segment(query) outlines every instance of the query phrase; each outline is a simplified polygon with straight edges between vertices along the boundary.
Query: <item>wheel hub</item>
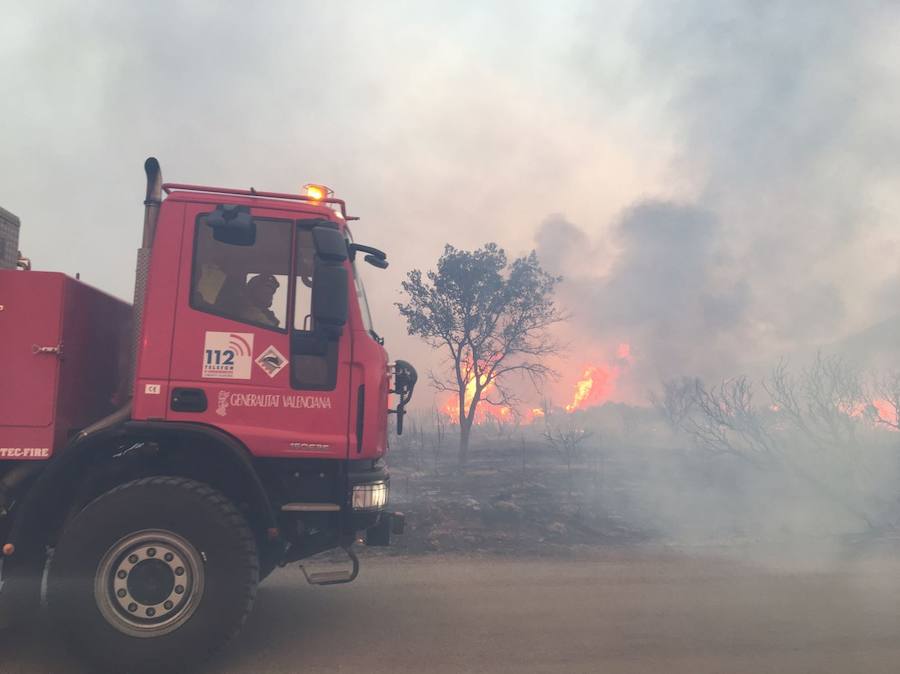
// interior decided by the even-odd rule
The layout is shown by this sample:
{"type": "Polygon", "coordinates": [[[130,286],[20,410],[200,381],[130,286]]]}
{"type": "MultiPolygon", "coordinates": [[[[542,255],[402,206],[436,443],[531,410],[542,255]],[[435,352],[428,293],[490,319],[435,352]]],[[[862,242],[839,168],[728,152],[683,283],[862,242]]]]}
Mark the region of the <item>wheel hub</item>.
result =
{"type": "Polygon", "coordinates": [[[123,538],[109,549],[100,562],[95,580],[95,598],[102,614],[110,624],[126,634],[144,637],[160,636],[177,628],[192,615],[203,593],[204,581],[203,558],[193,545],[178,535],[168,531],[154,530],[137,532],[123,538]]]}
{"type": "MultiPolygon", "coordinates": [[[[145,559],[138,562],[127,575],[125,585],[125,601],[129,596],[134,598],[140,605],[157,605],[173,597],[176,576],[172,567],[164,562],[156,559],[145,559]]],[[[182,565],[174,568],[184,568],[182,565]]]]}

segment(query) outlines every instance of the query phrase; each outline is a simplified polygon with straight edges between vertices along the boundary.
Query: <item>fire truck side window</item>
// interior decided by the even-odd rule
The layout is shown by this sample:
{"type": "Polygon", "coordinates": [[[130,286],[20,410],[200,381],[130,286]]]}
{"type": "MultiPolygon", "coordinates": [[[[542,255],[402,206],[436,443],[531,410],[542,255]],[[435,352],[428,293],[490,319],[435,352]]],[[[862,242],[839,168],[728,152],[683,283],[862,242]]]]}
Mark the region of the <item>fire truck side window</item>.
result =
{"type": "Polygon", "coordinates": [[[300,226],[297,231],[295,262],[294,329],[291,339],[291,368],[292,386],[297,389],[316,390],[331,390],[336,386],[338,342],[316,333],[311,314],[316,252],[311,228],[300,226]]]}
{"type": "Polygon", "coordinates": [[[194,309],[266,328],[283,331],[287,330],[287,305],[292,223],[288,221],[256,219],[256,237],[252,246],[234,245],[214,239],[212,227],[207,224],[206,216],[202,215],[197,219],[190,302],[194,309]]]}
{"type": "Polygon", "coordinates": [[[312,293],[313,277],[315,262],[315,249],[311,229],[298,228],[295,289],[294,324],[295,330],[311,331],[312,327],[311,322],[312,293]]]}

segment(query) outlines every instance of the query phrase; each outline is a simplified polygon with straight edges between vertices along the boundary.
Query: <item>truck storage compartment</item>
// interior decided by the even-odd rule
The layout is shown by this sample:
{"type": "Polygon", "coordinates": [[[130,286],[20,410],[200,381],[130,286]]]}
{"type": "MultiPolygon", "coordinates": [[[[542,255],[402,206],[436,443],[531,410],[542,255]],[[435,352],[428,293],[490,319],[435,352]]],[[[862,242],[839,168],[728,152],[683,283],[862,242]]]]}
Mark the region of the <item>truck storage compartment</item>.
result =
{"type": "Polygon", "coordinates": [[[130,305],[59,273],[0,270],[0,459],[44,459],[63,446],[74,433],[115,410],[125,402],[131,316],[130,305]]]}
{"type": "Polygon", "coordinates": [[[15,269],[17,265],[18,255],[18,247],[20,223],[19,219],[13,214],[0,207],[0,269],[15,269]]]}

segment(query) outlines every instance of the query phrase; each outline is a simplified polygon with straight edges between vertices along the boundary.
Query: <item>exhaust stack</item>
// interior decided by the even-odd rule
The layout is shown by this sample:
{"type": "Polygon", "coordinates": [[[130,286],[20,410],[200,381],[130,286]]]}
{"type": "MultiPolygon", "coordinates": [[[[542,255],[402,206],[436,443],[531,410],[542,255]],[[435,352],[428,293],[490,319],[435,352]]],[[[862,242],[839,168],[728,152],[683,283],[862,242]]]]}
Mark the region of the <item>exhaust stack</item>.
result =
{"type": "Polygon", "coordinates": [[[152,246],[154,241],[162,196],[162,175],[158,160],[152,156],[145,161],[144,168],[146,175],[146,188],[142,243],[137,253],[135,286],[133,308],[133,333],[128,395],[133,393],[139,344],[142,332],[142,322],[152,246]]]}
{"type": "Polygon", "coordinates": [[[162,175],[158,160],[154,157],[149,157],[145,162],[144,167],[147,180],[146,194],[144,202],[145,208],[142,248],[151,248],[155,234],[162,194],[162,175]]]}

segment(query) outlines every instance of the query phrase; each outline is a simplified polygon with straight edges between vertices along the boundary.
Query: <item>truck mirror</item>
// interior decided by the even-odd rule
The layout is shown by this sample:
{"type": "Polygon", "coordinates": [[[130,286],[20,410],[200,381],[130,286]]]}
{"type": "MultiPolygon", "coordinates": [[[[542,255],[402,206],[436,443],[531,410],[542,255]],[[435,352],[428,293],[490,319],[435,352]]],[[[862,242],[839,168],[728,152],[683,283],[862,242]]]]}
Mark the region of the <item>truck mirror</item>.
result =
{"type": "Polygon", "coordinates": [[[313,242],[316,250],[314,279],[312,293],[312,313],[314,329],[326,337],[335,339],[341,335],[348,316],[348,274],[344,263],[348,256],[347,244],[342,233],[330,223],[322,222],[322,225],[312,227],[313,242]]]}
{"type": "Polygon", "coordinates": [[[315,330],[330,338],[336,338],[341,335],[348,316],[348,275],[347,270],[342,263],[337,263],[324,260],[317,256],[312,293],[312,309],[313,325],[315,330]]]}
{"type": "Polygon", "coordinates": [[[348,255],[347,243],[340,231],[333,227],[329,226],[317,226],[312,229],[313,238],[317,256],[321,259],[335,263],[340,263],[347,259],[348,255]]]}
{"type": "Polygon", "coordinates": [[[249,211],[249,207],[232,204],[224,204],[218,206],[215,211],[207,216],[207,223],[213,230],[213,236],[215,240],[229,245],[246,246],[251,246],[255,244],[256,236],[256,224],[249,211]]]}
{"type": "Polygon", "coordinates": [[[380,269],[386,269],[388,265],[386,253],[376,248],[369,246],[355,243],[351,243],[349,247],[351,261],[355,259],[357,251],[367,253],[364,258],[366,262],[380,269]]]}
{"type": "Polygon", "coordinates": [[[364,260],[368,263],[380,269],[386,269],[389,264],[385,259],[369,254],[364,257],[364,260]]]}
{"type": "Polygon", "coordinates": [[[312,227],[313,241],[316,248],[316,269],[313,277],[312,306],[313,325],[326,336],[333,338],[340,337],[347,319],[347,291],[349,283],[344,262],[347,258],[347,243],[340,231],[332,226],[312,227]]]}

